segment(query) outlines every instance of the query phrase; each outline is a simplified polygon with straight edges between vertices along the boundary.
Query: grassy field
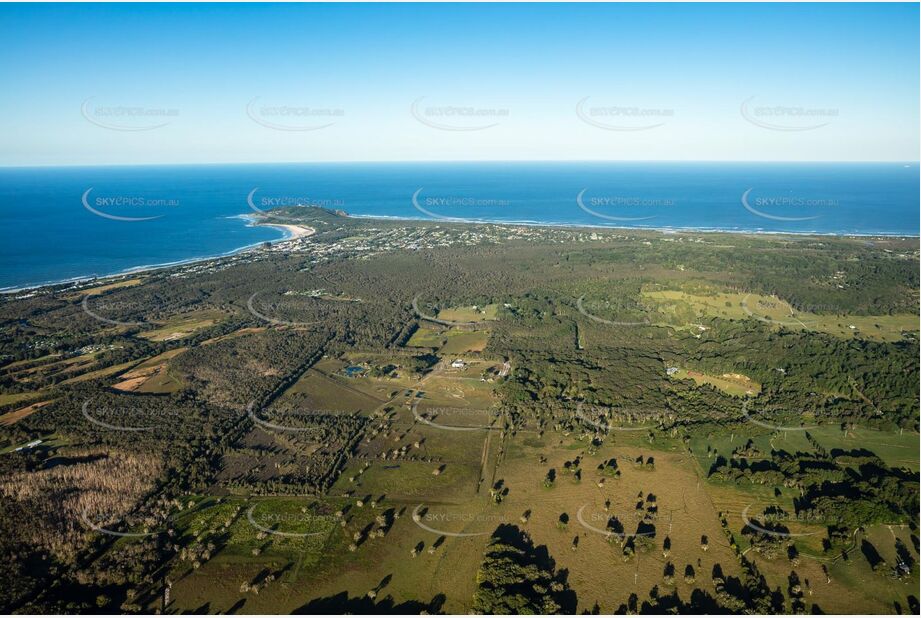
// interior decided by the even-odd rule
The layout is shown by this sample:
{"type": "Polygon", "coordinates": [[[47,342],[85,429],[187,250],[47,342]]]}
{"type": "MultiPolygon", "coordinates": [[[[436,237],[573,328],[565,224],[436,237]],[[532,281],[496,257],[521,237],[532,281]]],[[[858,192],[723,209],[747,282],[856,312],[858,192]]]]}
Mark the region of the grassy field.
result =
{"type": "MultiPolygon", "coordinates": [[[[881,573],[874,573],[858,548],[851,551],[849,559],[845,560],[838,553],[826,554],[822,547],[823,539],[827,538],[827,526],[790,521],[784,523],[791,533],[800,535],[793,540],[800,555],[799,563],[794,567],[783,553],[777,557],[769,559],[751,550],[746,536],[741,533],[746,524],[741,514],[747,509],[748,517],[757,519],[765,507],[777,506],[794,513],[793,501],[800,493],[793,488],[711,482],[705,482],[706,492],[711,498],[715,508],[724,513],[739,549],[753,562],[766,578],[771,588],[787,586],[790,572],[794,570],[806,585],[810,602],[817,605],[826,613],[850,614],[859,613],[889,613],[893,611],[892,600],[903,598],[917,588],[917,574],[912,581],[899,582],[881,573]],[[827,583],[822,568],[823,564],[828,568],[831,582],[827,583]]],[[[894,537],[887,526],[872,526],[867,531],[867,536],[878,539],[874,544],[881,552],[894,553],[894,537]]],[[[911,548],[911,543],[906,534],[905,542],[911,548]]]]}
{"type": "Polygon", "coordinates": [[[35,392],[12,393],[0,393],[0,406],[10,405],[40,398],[46,394],[44,391],[33,391],[35,392]]]}
{"type": "MultiPolygon", "coordinates": [[[[792,533],[816,533],[795,539],[801,561],[794,567],[784,555],[770,560],[749,549],[741,512],[757,517],[766,506],[776,505],[791,509],[798,490],[706,481],[706,444],[727,455],[750,436],[696,437],[690,444],[695,456],[689,456],[679,439],[659,435],[652,445],[641,432],[612,433],[597,452],[589,453],[588,441],[577,436],[543,435],[524,430],[511,437],[497,432],[453,432],[416,422],[406,406],[400,406],[391,430],[362,445],[326,498],[225,498],[223,503],[197,509],[179,519],[183,534],[219,538],[223,549],[197,570],[185,565],[173,572],[176,609],[222,611],[242,607],[248,612],[307,612],[309,598],[337,599],[337,603],[364,598],[369,591],[393,604],[446,597],[441,612],[469,613],[476,573],[489,533],[502,523],[519,526],[567,572],[569,585],[578,590],[579,611],[615,612],[634,593],[645,599],[656,585],[662,594],[675,591],[686,601],[696,587],[716,595],[710,576],[717,565],[727,578],[743,576],[719,518],[725,517],[735,543],[766,577],[771,588],[785,588],[794,569],[808,590],[809,600],[826,612],[891,611],[891,600],[910,594],[911,582],[899,582],[873,572],[857,550],[849,561],[828,560],[821,548],[825,527],[791,522],[792,533]],[[605,534],[608,519],[615,516],[628,536],[639,531],[639,516],[650,514],[654,533],[634,537],[638,553],[626,561],[621,554],[621,539],[605,534]],[[297,532],[331,529],[324,541],[263,537],[244,517],[254,504],[256,521],[278,531],[297,532]],[[410,442],[421,444],[414,452],[429,461],[379,460],[378,453],[410,442]],[[265,594],[240,593],[240,584],[268,571],[281,574],[265,594]],[[602,476],[597,466],[613,458],[618,462],[620,477],[602,476]],[[368,537],[377,520],[390,522],[383,538],[368,537]],[[494,486],[505,490],[501,503],[496,504],[485,490],[494,486]],[[666,563],[674,565],[677,575],[672,583],[662,581],[666,563]],[[581,478],[565,471],[565,463],[578,459],[581,478]],[[634,461],[654,457],[654,469],[638,468],[634,461]],[[551,488],[542,483],[549,468],[558,472],[551,488]],[[343,512],[344,527],[327,517],[336,509],[343,512]],[[682,576],[689,565],[697,578],[688,584],[682,576]],[[346,548],[357,532],[361,539],[354,552],[346,548]],[[832,582],[827,584],[821,565],[827,565],[832,582]],[[666,537],[671,549],[663,553],[666,537]],[[226,532],[220,526],[232,519],[226,532]]],[[[809,452],[811,445],[799,431],[771,437],[766,431],[751,437],[757,448],[809,452]]],[[[899,536],[910,547],[909,530],[874,525],[865,534],[887,561],[894,560],[894,539],[899,536]]],[[[815,436],[829,448],[842,438],[827,427],[815,436]]],[[[879,436],[886,444],[893,436],[879,436]]]]}
{"type": "MultiPolygon", "coordinates": [[[[826,451],[866,449],[874,453],[890,466],[906,467],[914,471],[918,470],[919,435],[913,432],[883,431],[860,427],[849,430],[846,435],[837,424],[809,427],[808,432],[826,451]]],[[[782,450],[793,453],[797,452],[810,453],[816,450],[806,437],[806,431],[783,431],[773,432],[761,427],[751,425],[737,432],[716,434],[709,438],[698,436],[692,438],[691,447],[702,468],[707,470],[718,453],[729,460],[735,447],[743,447],[750,438],[755,448],[769,458],[771,450],[782,450]],[[716,454],[707,458],[707,445],[716,454]]]]}
{"type": "Polygon", "coordinates": [[[143,279],[138,278],[134,278],[94,287],[81,290],[78,292],[64,296],[69,300],[77,299],[85,296],[94,295],[98,295],[112,290],[129,287],[132,287],[143,283],[143,279]]]}
{"type": "Polygon", "coordinates": [[[440,330],[425,328],[419,328],[413,334],[407,343],[407,347],[415,347],[434,348],[445,354],[462,354],[468,352],[482,352],[488,343],[489,333],[484,331],[465,331],[457,329],[440,330]]]}
{"type": "Polygon", "coordinates": [[[29,361],[22,361],[8,365],[1,370],[16,381],[22,383],[31,383],[36,377],[48,378],[54,376],[62,376],[85,371],[96,365],[98,352],[90,352],[61,359],[59,355],[50,355],[29,361]]]}
{"type": "Polygon", "coordinates": [[[760,384],[741,374],[724,374],[716,376],[681,368],[670,376],[671,379],[680,380],[692,380],[698,385],[708,384],[731,396],[757,395],[761,390],[760,384]]]}
{"type": "Polygon", "coordinates": [[[890,316],[844,316],[819,314],[797,311],[785,301],[776,297],[754,294],[716,292],[694,294],[682,291],[645,289],[641,294],[664,319],[666,324],[685,325],[706,317],[739,320],[754,318],[780,326],[822,332],[844,338],[862,338],[880,341],[897,341],[903,338],[904,333],[919,332],[919,317],[910,313],[890,316]]]}
{"type": "Polygon", "coordinates": [[[184,381],[170,369],[169,361],[189,348],[181,347],[157,355],[146,360],[120,376],[122,381],[112,386],[114,389],[127,392],[134,392],[156,394],[176,392],[182,388],[184,381]]]}
{"type": "Polygon", "coordinates": [[[140,333],[138,336],[156,342],[171,341],[188,337],[197,331],[212,326],[221,320],[225,314],[216,310],[203,310],[175,316],[163,322],[159,323],[158,328],[140,333]]]}
{"type": "Polygon", "coordinates": [[[60,384],[72,384],[106,377],[117,374],[134,366],[138,361],[130,361],[101,369],[84,373],[76,377],[62,381],[60,384]]]}
{"type": "Polygon", "coordinates": [[[308,371],[284,393],[279,402],[279,406],[346,413],[357,412],[369,413],[386,402],[386,394],[376,391],[372,385],[357,378],[346,378],[326,371],[334,368],[328,363],[322,363],[308,371]]]}
{"type": "Polygon", "coordinates": [[[0,425],[11,425],[22,419],[27,417],[36,412],[46,405],[50,404],[54,400],[47,400],[30,404],[29,406],[0,415],[0,425]]]}

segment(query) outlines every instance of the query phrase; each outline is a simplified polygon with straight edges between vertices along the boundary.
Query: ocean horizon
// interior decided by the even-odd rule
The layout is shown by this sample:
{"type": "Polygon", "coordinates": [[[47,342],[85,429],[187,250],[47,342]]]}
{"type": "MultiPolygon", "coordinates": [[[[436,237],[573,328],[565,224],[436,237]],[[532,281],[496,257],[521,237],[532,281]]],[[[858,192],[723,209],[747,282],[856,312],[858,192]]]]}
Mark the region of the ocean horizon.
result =
{"type": "Polygon", "coordinates": [[[919,163],[539,162],[454,162],[450,163],[339,163],[180,165],[0,168],[0,223],[4,232],[0,250],[0,290],[8,291],[172,265],[228,255],[287,235],[281,229],[253,225],[252,216],[276,207],[315,206],[346,211],[350,216],[468,222],[714,232],[915,237],[919,235],[919,163]]]}

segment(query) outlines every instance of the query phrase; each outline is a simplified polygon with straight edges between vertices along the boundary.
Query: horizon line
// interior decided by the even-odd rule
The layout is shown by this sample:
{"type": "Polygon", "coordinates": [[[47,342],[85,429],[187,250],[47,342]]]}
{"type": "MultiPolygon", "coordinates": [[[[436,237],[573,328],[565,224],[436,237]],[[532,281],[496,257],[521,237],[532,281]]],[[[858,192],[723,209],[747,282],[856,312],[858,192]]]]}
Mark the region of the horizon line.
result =
{"type": "Polygon", "coordinates": [[[102,163],[20,164],[0,165],[0,169],[97,168],[128,167],[184,167],[207,166],[256,165],[313,165],[356,164],[441,164],[498,163],[502,164],[517,163],[711,163],[738,164],[754,163],[771,164],[921,164],[921,159],[917,160],[815,160],[811,159],[769,160],[748,159],[742,160],[702,159],[448,159],[442,160],[420,159],[392,160],[329,160],[297,161],[237,161],[215,162],[192,162],[102,163]]]}

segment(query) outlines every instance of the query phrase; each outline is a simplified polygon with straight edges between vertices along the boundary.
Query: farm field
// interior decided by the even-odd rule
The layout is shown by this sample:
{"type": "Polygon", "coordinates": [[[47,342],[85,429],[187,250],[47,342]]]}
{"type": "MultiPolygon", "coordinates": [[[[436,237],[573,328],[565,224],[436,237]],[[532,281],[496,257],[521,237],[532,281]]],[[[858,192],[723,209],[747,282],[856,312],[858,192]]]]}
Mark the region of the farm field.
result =
{"type": "Polygon", "coordinates": [[[757,319],[774,326],[823,332],[842,338],[862,338],[878,341],[899,341],[908,333],[917,333],[919,329],[918,317],[910,314],[869,316],[853,315],[826,315],[795,310],[788,302],[776,297],[754,294],[712,292],[708,294],[695,294],[672,290],[643,290],[643,298],[651,303],[655,310],[665,318],[666,323],[682,325],[704,318],[719,318],[731,320],[757,319]]]}
{"type": "Polygon", "coordinates": [[[139,336],[154,342],[166,342],[185,338],[193,334],[197,331],[214,325],[222,319],[224,315],[221,311],[203,310],[175,316],[161,323],[157,323],[158,328],[142,332],[139,336]]]}
{"type": "Polygon", "coordinates": [[[461,354],[469,352],[482,352],[486,347],[489,337],[489,333],[482,331],[465,331],[457,329],[439,330],[420,327],[407,342],[407,347],[421,347],[436,348],[439,352],[447,354],[461,354]]]}
{"type": "Polygon", "coordinates": [[[0,499],[19,525],[6,528],[30,561],[3,553],[20,587],[0,588],[0,600],[17,612],[50,611],[64,601],[80,611],[114,613],[478,613],[490,602],[497,613],[514,613],[511,601],[568,613],[663,614],[914,612],[918,582],[918,342],[911,333],[870,338],[855,318],[841,337],[769,321],[791,318],[790,304],[820,306],[833,294],[851,314],[904,316],[917,301],[910,270],[913,242],[790,239],[544,228],[476,227],[488,243],[470,246],[467,228],[359,220],[325,212],[309,225],[319,231],[296,254],[265,247],[224,261],[147,274],[140,283],[107,288],[92,296],[118,307],[158,300],[136,314],[170,316],[158,324],[114,325],[88,316],[72,288],[7,302],[6,311],[26,316],[0,325],[4,362],[0,369],[0,499]],[[364,260],[360,248],[404,232],[417,244],[430,233],[437,240],[427,250],[378,252],[364,260]],[[261,290],[345,290],[332,296],[310,293],[249,306],[261,290]],[[506,566],[527,586],[490,597],[506,566]],[[843,293],[827,282],[851,264],[856,269],[843,293]],[[728,293],[752,287],[753,279],[776,297],[728,293]],[[60,587],[30,564],[55,565],[60,587]],[[780,271],[750,267],[768,254],[780,271]],[[331,248],[353,236],[341,255],[331,248]],[[454,233],[462,244],[444,247],[454,233]],[[474,310],[470,298],[489,300],[474,310]]]}

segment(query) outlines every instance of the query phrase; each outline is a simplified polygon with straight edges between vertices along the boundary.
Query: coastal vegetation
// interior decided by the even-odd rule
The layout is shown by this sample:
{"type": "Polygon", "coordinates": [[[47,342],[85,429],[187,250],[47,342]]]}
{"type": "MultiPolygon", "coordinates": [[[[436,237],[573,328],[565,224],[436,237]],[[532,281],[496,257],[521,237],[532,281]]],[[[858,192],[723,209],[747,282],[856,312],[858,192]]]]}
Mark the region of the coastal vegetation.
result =
{"type": "Polygon", "coordinates": [[[5,296],[0,303],[0,582],[0,608],[21,612],[592,612],[918,612],[919,438],[918,239],[683,233],[357,219],[321,209],[297,208],[276,213],[317,232],[221,259],[92,282],[55,286],[5,296]]]}

